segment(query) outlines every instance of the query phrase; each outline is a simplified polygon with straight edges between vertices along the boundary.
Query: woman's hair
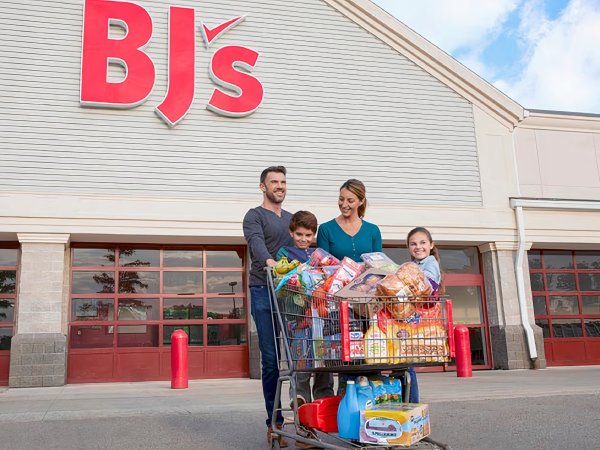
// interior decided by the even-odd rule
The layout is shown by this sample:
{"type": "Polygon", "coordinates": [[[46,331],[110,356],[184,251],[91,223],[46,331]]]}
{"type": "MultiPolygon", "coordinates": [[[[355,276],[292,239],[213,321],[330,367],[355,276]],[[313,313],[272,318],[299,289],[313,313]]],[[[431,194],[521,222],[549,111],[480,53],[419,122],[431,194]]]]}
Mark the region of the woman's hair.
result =
{"type": "MultiPolygon", "coordinates": [[[[430,231],[423,227],[416,227],[409,232],[407,236],[406,243],[408,248],[410,238],[415,234],[420,232],[426,235],[430,243],[434,243],[430,231]]],[[[442,294],[445,293],[445,289],[444,276],[442,272],[440,267],[441,278],[439,283],[438,292],[442,294]]],[[[440,266],[441,265],[441,261],[438,249],[435,244],[431,250],[431,255],[433,255],[440,266]]],[[[415,259],[411,254],[411,260],[414,261],[415,259]]]]}
{"type": "Polygon", "coordinates": [[[366,191],[365,185],[360,181],[356,179],[348,179],[340,188],[340,192],[342,189],[346,189],[356,195],[359,200],[363,202],[358,208],[358,214],[360,218],[364,218],[367,206],[366,191]]]}
{"type": "Polygon", "coordinates": [[[312,213],[308,211],[303,211],[301,210],[292,215],[289,226],[289,230],[293,232],[298,228],[302,227],[317,233],[318,223],[316,216],[312,213]]]}

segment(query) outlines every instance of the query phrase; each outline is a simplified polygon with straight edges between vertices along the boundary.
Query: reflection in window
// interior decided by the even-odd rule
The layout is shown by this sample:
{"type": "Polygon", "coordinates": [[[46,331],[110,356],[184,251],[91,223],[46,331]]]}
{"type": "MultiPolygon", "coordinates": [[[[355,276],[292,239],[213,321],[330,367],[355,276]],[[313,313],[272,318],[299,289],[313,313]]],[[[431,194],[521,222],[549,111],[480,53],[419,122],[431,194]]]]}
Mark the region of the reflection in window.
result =
{"type": "Polygon", "coordinates": [[[16,293],[16,270],[2,270],[0,273],[0,293],[5,294],[12,294],[16,293]]]}
{"type": "Polygon", "coordinates": [[[218,298],[207,298],[207,317],[211,319],[242,319],[246,317],[246,313],[244,305],[244,299],[237,297],[222,297],[218,298]]]}
{"type": "Polygon", "coordinates": [[[163,267],[187,267],[202,268],[202,250],[164,250],[163,255],[163,267]]]}
{"type": "Polygon", "coordinates": [[[530,277],[531,287],[532,291],[544,291],[543,276],[543,274],[539,273],[530,273],[530,277]]]}
{"type": "Polygon", "coordinates": [[[118,331],[117,344],[120,347],[158,347],[158,339],[159,325],[122,325],[117,327],[118,331]]]}
{"type": "Polygon", "coordinates": [[[114,319],[114,299],[72,299],[72,321],[105,321],[114,319]]]}
{"type": "Polygon", "coordinates": [[[188,335],[188,344],[191,346],[203,346],[203,325],[163,325],[163,343],[166,347],[171,345],[171,337],[174,331],[178,329],[185,331],[188,335]]]}
{"type": "Polygon", "coordinates": [[[17,266],[17,260],[18,250],[16,249],[0,249],[0,266],[17,266]]]}
{"type": "Polygon", "coordinates": [[[481,308],[482,300],[479,286],[446,286],[446,293],[453,301],[453,317],[455,323],[483,323],[483,318],[481,308]]]}
{"type": "Polygon", "coordinates": [[[471,352],[471,360],[473,365],[483,365],[487,364],[487,352],[485,344],[484,328],[469,328],[469,332],[471,352]]]}
{"type": "Polygon", "coordinates": [[[579,309],[577,296],[550,296],[549,301],[550,310],[550,314],[559,315],[575,315],[579,314],[579,309]]]}
{"type": "Polygon", "coordinates": [[[534,296],[533,298],[534,314],[537,315],[546,315],[547,313],[546,308],[545,297],[543,296],[534,296]]]}
{"type": "Polygon", "coordinates": [[[118,320],[159,320],[159,299],[119,299],[118,308],[118,320]]]}
{"type": "Polygon", "coordinates": [[[208,345],[211,346],[240,345],[246,343],[246,326],[242,324],[219,324],[214,325],[208,325],[208,345]]]}
{"type": "Polygon", "coordinates": [[[114,266],[115,262],[115,254],[113,249],[80,248],[73,248],[73,258],[72,265],[77,267],[88,266],[114,266]]]}
{"type": "Polygon", "coordinates": [[[579,273],[579,285],[581,291],[600,291],[600,273],[579,273]]]}
{"type": "Polygon", "coordinates": [[[199,294],[203,292],[202,281],[202,272],[163,272],[163,289],[164,293],[175,294],[199,294]]]}
{"type": "Polygon", "coordinates": [[[142,294],[153,293],[158,294],[160,289],[160,273],[158,272],[123,271],[119,273],[119,293],[134,294],[142,294]]]}
{"type": "Polygon", "coordinates": [[[547,269],[573,269],[573,259],[571,251],[544,251],[543,262],[544,260],[544,267],[547,269]]]}
{"type": "Polygon", "coordinates": [[[579,269],[596,269],[600,270],[600,252],[576,252],[575,255],[577,267],[579,269]]]}
{"type": "Polygon", "coordinates": [[[600,319],[586,319],[585,321],[584,319],[584,324],[586,332],[587,337],[593,337],[600,338],[600,319]]]}
{"type": "Polygon", "coordinates": [[[114,293],[114,272],[81,272],[77,271],[72,273],[72,292],[75,294],[102,293],[114,293]]]}
{"type": "Polygon", "coordinates": [[[530,269],[540,269],[542,268],[541,263],[541,252],[538,250],[531,250],[529,251],[528,252],[528,264],[530,269]]]}
{"type": "Polygon", "coordinates": [[[162,301],[164,302],[163,311],[163,316],[164,320],[178,320],[176,319],[185,320],[198,320],[203,319],[203,300],[200,298],[187,299],[183,298],[166,298],[162,301]]]}
{"type": "Polygon", "coordinates": [[[547,319],[536,319],[535,323],[542,329],[543,334],[543,338],[550,338],[550,336],[549,323],[547,319]]]}
{"type": "Polygon", "coordinates": [[[107,348],[113,346],[113,331],[114,327],[111,325],[95,325],[87,326],[72,325],[70,329],[70,344],[72,348],[107,348]]]}
{"type": "Polygon", "coordinates": [[[14,322],[14,301],[9,299],[0,299],[0,322],[14,322]]]}
{"type": "Polygon", "coordinates": [[[410,256],[406,248],[397,248],[387,247],[383,249],[384,253],[388,256],[395,262],[399,264],[410,261],[410,256]]]}
{"type": "Polygon", "coordinates": [[[6,327],[4,328],[0,328],[0,350],[10,350],[11,346],[11,341],[13,334],[13,328],[11,327],[6,327]]]}
{"type": "Polygon", "coordinates": [[[583,314],[596,314],[600,315],[600,296],[596,295],[597,296],[582,296],[581,300],[582,304],[583,314]]]}
{"type": "Polygon", "coordinates": [[[136,267],[140,266],[145,267],[158,267],[160,262],[160,250],[128,249],[122,249],[119,253],[119,265],[126,267],[136,267]]]}
{"type": "Polygon", "coordinates": [[[211,293],[230,294],[237,294],[242,293],[243,286],[242,283],[242,272],[206,272],[207,282],[207,292],[211,293]]]}
{"type": "Polygon", "coordinates": [[[242,255],[237,251],[233,250],[231,251],[206,251],[207,267],[210,268],[218,267],[237,268],[242,268],[242,255]]]}
{"type": "Polygon", "coordinates": [[[475,274],[479,274],[480,270],[478,249],[475,247],[466,247],[468,248],[456,249],[450,249],[444,248],[440,249],[440,257],[442,264],[443,270],[447,273],[475,274]]]}
{"type": "Polygon", "coordinates": [[[546,274],[547,288],[548,291],[576,291],[575,275],[571,273],[559,273],[557,274],[546,274]]]}
{"type": "Polygon", "coordinates": [[[554,338],[563,338],[582,337],[583,334],[581,322],[579,319],[552,319],[552,332],[554,338]]]}

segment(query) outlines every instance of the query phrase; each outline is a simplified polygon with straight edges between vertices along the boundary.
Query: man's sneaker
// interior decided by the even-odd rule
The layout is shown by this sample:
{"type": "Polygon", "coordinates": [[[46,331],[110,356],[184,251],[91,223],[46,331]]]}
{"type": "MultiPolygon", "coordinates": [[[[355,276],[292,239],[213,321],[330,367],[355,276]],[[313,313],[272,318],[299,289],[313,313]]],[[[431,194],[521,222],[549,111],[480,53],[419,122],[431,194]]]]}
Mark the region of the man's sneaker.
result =
{"type": "MultiPolygon", "coordinates": [[[[272,446],[272,439],[275,438],[279,440],[280,449],[281,448],[285,448],[289,445],[287,441],[283,436],[279,435],[274,435],[273,432],[272,426],[269,426],[267,432],[267,439],[269,448],[273,447],[272,446]]],[[[277,423],[276,427],[279,431],[280,430],[282,429],[282,425],[277,423]]]]}
{"type": "MultiPolygon", "coordinates": [[[[301,396],[297,396],[296,398],[298,407],[299,408],[304,404],[306,403],[305,399],[301,396]]],[[[292,398],[290,401],[290,408],[294,409],[293,408],[294,402],[292,398]]]]}

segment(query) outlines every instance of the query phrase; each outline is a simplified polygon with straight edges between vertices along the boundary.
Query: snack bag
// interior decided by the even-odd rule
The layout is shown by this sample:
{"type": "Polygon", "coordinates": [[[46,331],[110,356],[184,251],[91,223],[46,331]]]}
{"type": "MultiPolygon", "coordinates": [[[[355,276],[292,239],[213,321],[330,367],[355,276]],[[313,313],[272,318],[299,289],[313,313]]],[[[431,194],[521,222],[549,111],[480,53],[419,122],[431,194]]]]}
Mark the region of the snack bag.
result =
{"type": "Polygon", "coordinates": [[[334,275],[329,279],[332,279],[331,285],[327,292],[330,294],[334,294],[346,285],[360,274],[364,270],[364,266],[358,263],[347,257],[344,257],[338,269],[334,275]]]}
{"type": "Polygon", "coordinates": [[[386,389],[387,397],[387,402],[392,403],[402,403],[402,384],[400,380],[393,377],[382,377],[386,389]]]}
{"type": "Polygon", "coordinates": [[[382,375],[375,375],[369,377],[369,384],[372,390],[373,402],[375,404],[381,404],[386,402],[387,398],[386,388],[382,379],[382,375]]]}
{"type": "Polygon", "coordinates": [[[318,247],[312,254],[308,263],[310,266],[317,267],[336,265],[340,265],[340,261],[328,252],[318,247]]]}
{"type": "Polygon", "coordinates": [[[365,263],[368,268],[372,268],[379,269],[392,273],[396,271],[399,267],[399,265],[389,258],[385,253],[381,252],[373,252],[361,254],[361,258],[365,263]]]}

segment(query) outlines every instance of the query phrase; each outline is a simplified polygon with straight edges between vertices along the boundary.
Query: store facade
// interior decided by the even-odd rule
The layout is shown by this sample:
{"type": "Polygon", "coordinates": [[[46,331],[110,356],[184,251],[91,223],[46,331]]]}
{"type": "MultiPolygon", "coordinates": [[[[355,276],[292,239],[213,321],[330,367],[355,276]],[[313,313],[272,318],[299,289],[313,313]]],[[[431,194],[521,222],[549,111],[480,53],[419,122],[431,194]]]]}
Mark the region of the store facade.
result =
{"type": "MultiPolygon", "coordinates": [[[[455,300],[456,320],[470,327],[474,365],[481,368],[545,367],[544,325],[532,295],[526,249],[555,249],[542,239],[544,226],[529,227],[537,210],[525,210],[525,238],[521,240],[517,202],[529,196],[521,171],[531,146],[517,134],[526,121],[535,126],[522,107],[367,0],[309,0],[300,5],[272,0],[257,4],[237,0],[190,2],[145,1],[140,3],[72,0],[43,6],[11,1],[0,15],[0,33],[6,46],[0,92],[9,113],[0,119],[4,143],[0,198],[0,271],[0,299],[5,316],[1,316],[0,381],[13,386],[40,386],[93,381],[128,381],[169,378],[169,332],[182,326],[190,336],[190,371],[192,378],[243,377],[259,375],[259,354],[247,291],[247,251],[240,227],[244,212],[259,203],[258,176],[264,167],[279,163],[289,168],[286,210],[311,209],[322,223],[337,215],[337,188],[349,177],[365,181],[369,200],[367,219],[381,226],[386,251],[399,262],[406,258],[405,235],[414,225],[428,226],[441,249],[449,292],[455,300]],[[15,25],[25,16],[34,26],[27,28],[15,25]]],[[[575,221],[581,245],[600,247],[600,236],[590,232],[599,213],[590,210],[575,221]]],[[[599,153],[597,120],[588,117],[585,131],[599,153]]],[[[579,314],[581,323],[594,318],[579,314]]],[[[575,244],[566,236],[561,245],[575,244]]]]}

